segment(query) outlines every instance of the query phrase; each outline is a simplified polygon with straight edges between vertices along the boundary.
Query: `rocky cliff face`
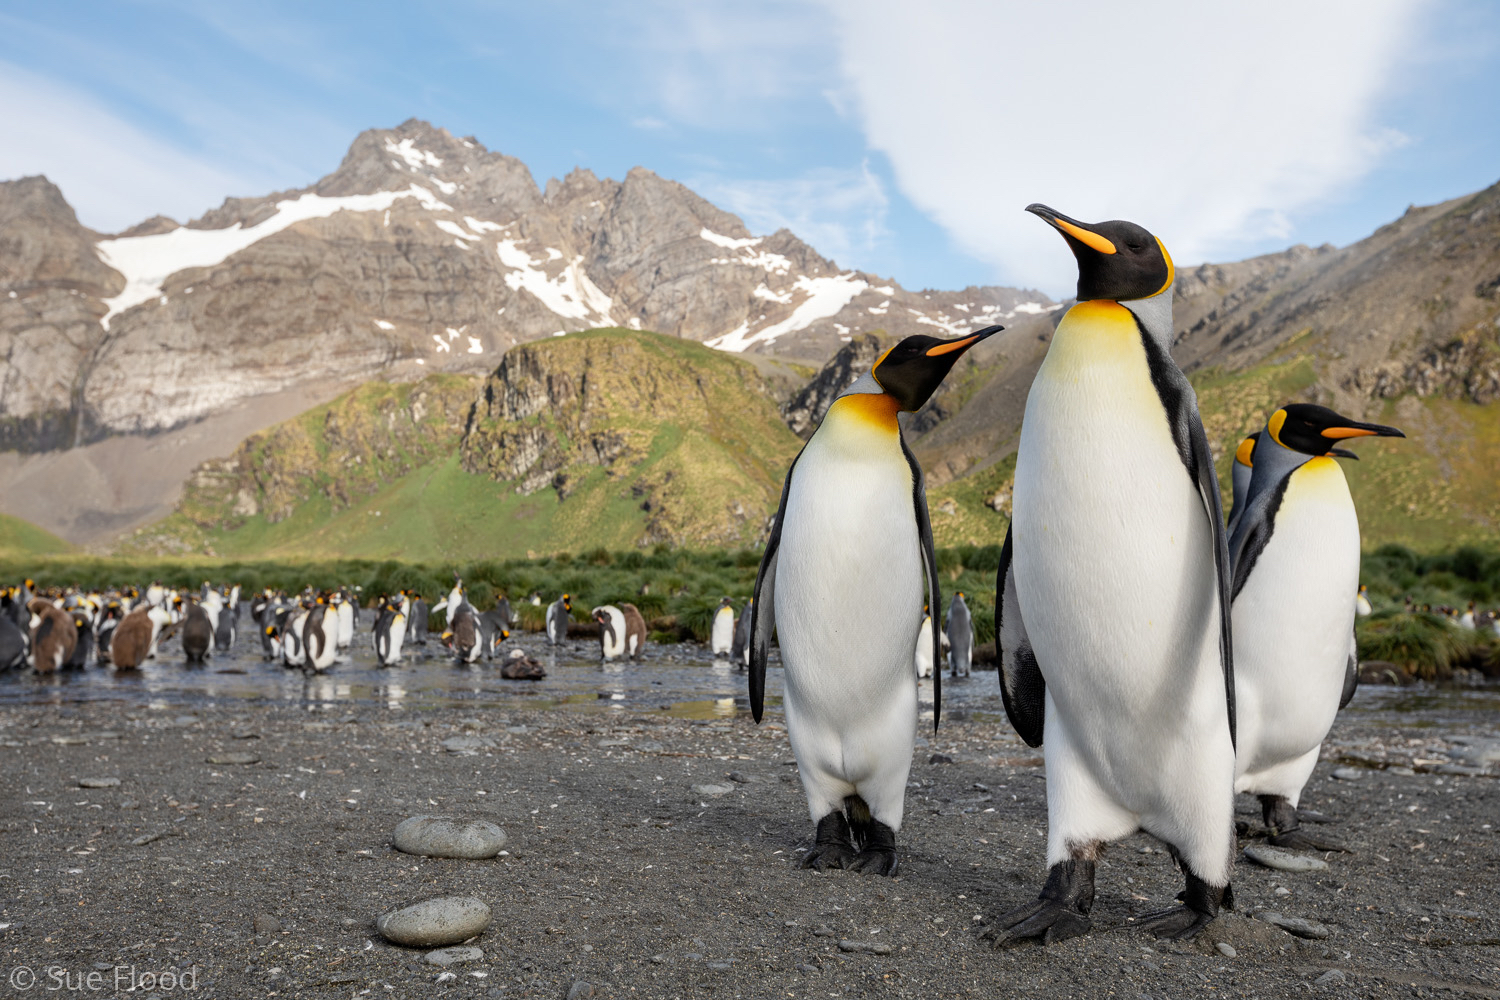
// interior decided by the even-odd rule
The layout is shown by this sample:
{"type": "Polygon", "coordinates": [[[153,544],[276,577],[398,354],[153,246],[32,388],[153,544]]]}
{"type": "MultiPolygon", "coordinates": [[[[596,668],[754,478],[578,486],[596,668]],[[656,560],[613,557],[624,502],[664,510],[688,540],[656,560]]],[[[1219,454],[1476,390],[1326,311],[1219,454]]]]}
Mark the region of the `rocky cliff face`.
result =
{"type": "Polygon", "coordinates": [[[773,352],[821,361],[863,329],[957,332],[1049,303],[1037,293],[993,288],[914,294],[885,279],[839,268],[788,232],[753,238],[740,221],[673,182],[638,167],[616,182],[581,170],[539,188],[522,162],[416,120],[359,135],[338,169],[310,187],[256,198],[233,198],[186,226],[158,217],[109,239],[82,228],[56,188],[40,177],[0,184],[0,344],[9,362],[0,381],[0,449],[47,450],[118,434],[156,433],[221,411],[237,401],[328,378],[416,378],[429,371],[489,372],[509,346],[568,331],[607,326],[651,329],[732,351],[773,352]]]}
{"type": "Polygon", "coordinates": [[[360,554],[373,557],[438,558],[454,553],[505,555],[656,544],[729,547],[756,543],[775,509],[785,469],[798,447],[754,365],[674,337],[616,329],[552,338],[514,348],[487,379],[437,374],[403,386],[374,382],[248,439],[226,459],[205,462],[193,472],[174,515],[130,537],[126,552],[284,555],[360,554]]]}

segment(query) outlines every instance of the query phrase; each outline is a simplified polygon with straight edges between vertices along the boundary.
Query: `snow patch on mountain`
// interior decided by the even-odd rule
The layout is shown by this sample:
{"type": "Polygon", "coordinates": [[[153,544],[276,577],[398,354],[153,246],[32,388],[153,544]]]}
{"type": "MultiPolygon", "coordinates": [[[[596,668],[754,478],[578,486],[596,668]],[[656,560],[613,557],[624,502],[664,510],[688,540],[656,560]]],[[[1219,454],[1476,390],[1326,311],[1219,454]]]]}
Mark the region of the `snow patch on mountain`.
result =
{"type": "Polygon", "coordinates": [[[808,295],[787,318],[757,331],[751,332],[747,323],[726,334],[706,341],[707,346],[730,352],[739,353],[758,343],[770,344],[785,334],[804,329],[816,322],[834,316],[844,309],[854,297],[869,287],[869,283],[852,272],[828,277],[798,276],[792,288],[808,295]]]}
{"type": "Polygon", "coordinates": [[[502,264],[512,270],[505,275],[505,282],[513,290],[526,290],[552,312],[563,318],[612,324],[613,300],[589,279],[582,266],[583,257],[579,255],[554,278],[548,276],[542,265],[562,258],[562,253],[554,248],[546,248],[546,258],[536,260],[527,252],[519,248],[517,240],[499,240],[497,251],[502,264]]]}
{"type": "Polygon", "coordinates": [[[311,193],[277,203],[276,215],[246,229],[239,223],[224,229],[192,229],[184,227],[152,235],[103,240],[96,244],[100,259],[126,277],[126,285],[120,294],[105,300],[107,311],[100,323],[107,329],[112,318],[130,308],[160,296],[163,283],[170,275],[187,268],[216,266],[235,253],[299,222],[331,216],[340,211],[370,212],[388,210],[398,199],[416,197],[427,209],[452,211],[428,190],[414,184],[408,190],[379,192],[374,194],[326,197],[311,193]]]}

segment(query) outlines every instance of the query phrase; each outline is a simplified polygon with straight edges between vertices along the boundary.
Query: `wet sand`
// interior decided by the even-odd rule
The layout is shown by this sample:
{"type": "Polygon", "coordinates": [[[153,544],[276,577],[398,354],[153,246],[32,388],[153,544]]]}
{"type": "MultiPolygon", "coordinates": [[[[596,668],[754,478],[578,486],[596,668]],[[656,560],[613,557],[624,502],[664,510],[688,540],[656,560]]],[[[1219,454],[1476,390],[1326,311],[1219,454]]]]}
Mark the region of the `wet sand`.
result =
{"type": "MultiPolygon", "coordinates": [[[[366,685],[359,661],[311,683],[246,661],[208,694],[201,676],[172,683],[178,663],[159,663],[153,684],[90,677],[59,683],[11,674],[0,679],[0,942],[8,995],[35,995],[98,972],[101,988],[56,989],[49,995],[291,997],[454,995],[463,997],[896,996],[1142,997],[1339,995],[1500,997],[1500,767],[1473,768],[1474,738],[1500,737],[1500,691],[1363,688],[1340,718],[1303,803],[1334,821],[1316,830],[1358,851],[1327,856],[1328,870],[1294,875],[1239,861],[1233,873],[1238,906],[1188,945],[1163,943],[1131,928],[1132,917],[1169,906],[1182,883],[1160,845],[1141,835],[1114,845],[1100,866],[1092,935],[1058,945],[994,951],[981,937],[989,917],[1034,897],[1044,875],[1045,793],[1040,757],[1008,730],[991,674],[947,685],[944,727],[915,750],[897,878],[811,873],[795,866],[813,831],[775,704],[760,728],[745,712],[742,676],[715,670],[693,646],[674,651],[675,661],[603,674],[577,643],[548,678],[525,693],[493,672],[423,663],[366,685]],[[423,951],[388,945],[372,930],[375,915],[416,899],[473,894],[492,906],[494,922],[475,942],[484,959],[445,970],[425,963],[423,951]],[[508,831],[507,854],[487,862],[417,858],[393,850],[391,830],[418,813],[489,819],[508,831]],[[1267,910],[1319,922],[1329,936],[1306,941],[1252,916],[1267,910]],[[79,781],[110,778],[119,786],[84,789],[79,781]]],[[[1241,798],[1241,817],[1259,826],[1254,802],[1241,798]]]]}

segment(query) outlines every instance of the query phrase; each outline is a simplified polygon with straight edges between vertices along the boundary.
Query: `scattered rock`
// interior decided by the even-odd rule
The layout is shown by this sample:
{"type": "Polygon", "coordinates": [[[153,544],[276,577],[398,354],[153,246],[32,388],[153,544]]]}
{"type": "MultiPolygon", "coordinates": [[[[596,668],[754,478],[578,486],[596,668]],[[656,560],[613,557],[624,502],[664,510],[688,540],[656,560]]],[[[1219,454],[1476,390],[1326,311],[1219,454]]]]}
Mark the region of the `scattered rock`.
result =
{"type": "Polygon", "coordinates": [[[705,797],[719,797],[730,793],[735,790],[733,784],[700,784],[693,785],[691,789],[694,794],[705,797]]]}
{"type": "Polygon", "coordinates": [[[438,897],[413,904],[381,915],[376,919],[376,929],[385,938],[396,944],[418,947],[429,947],[458,944],[482,932],[491,922],[491,910],[485,903],[473,897],[438,897]]]}
{"type": "Polygon", "coordinates": [[[237,740],[259,739],[260,735],[257,732],[245,730],[240,730],[231,733],[231,738],[237,740]]]}
{"type": "Polygon", "coordinates": [[[631,745],[631,741],[628,738],[607,738],[596,741],[596,747],[600,748],[627,747],[631,745]]]}
{"type": "Polygon", "coordinates": [[[1273,911],[1263,911],[1256,914],[1255,918],[1278,927],[1296,936],[1308,939],[1319,940],[1327,938],[1331,932],[1327,926],[1315,921],[1302,918],[1288,917],[1273,911]]]}
{"type": "Polygon", "coordinates": [[[1330,969],[1318,977],[1314,981],[1315,985],[1320,985],[1341,984],[1346,981],[1346,977],[1343,971],[1338,969],[1330,969]]]}
{"type": "Polygon", "coordinates": [[[939,753],[933,753],[928,760],[928,764],[950,764],[954,763],[954,758],[950,755],[939,753]]]}
{"type": "Polygon", "coordinates": [[[233,752],[209,756],[206,763],[217,765],[246,765],[258,763],[261,758],[254,753],[242,752],[233,752]]]}
{"type": "Polygon", "coordinates": [[[1237,950],[1230,944],[1223,942],[1219,942],[1214,946],[1224,957],[1232,959],[1237,958],[1238,954],[1237,950]]]}
{"type": "Polygon", "coordinates": [[[888,955],[894,953],[894,946],[888,943],[861,941],[842,939],[838,943],[839,949],[844,952],[883,955],[888,955]]]}
{"type": "Polygon", "coordinates": [[[1296,873],[1314,871],[1327,870],[1330,866],[1320,858],[1294,854],[1265,845],[1253,844],[1243,849],[1244,856],[1252,861],[1265,867],[1277,870],[1296,873]]]}
{"type": "Polygon", "coordinates": [[[119,808],[122,810],[134,810],[139,809],[139,801],[132,799],[124,799],[119,804],[119,808]]]}
{"type": "Polygon", "coordinates": [[[493,823],[484,820],[460,821],[448,817],[423,815],[406,819],[395,828],[393,839],[395,848],[404,853],[430,857],[462,859],[485,859],[495,857],[505,846],[508,838],[503,829],[493,823]]]}
{"type": "Polygon", "coordinates": [[[1406,777],[1415,776],[1416,772],[1412,768],[1398,765],[1387,768],[1387,773],[1394,775],[1406,777]]]}
{"type": "Polygon", "coordinates": [[[90,789],[100,789],[118,787],[121,783],[120,778],[110,777],[104,778],[83,778],[78,781],[79,787],[90,789]]]}
{"type": "Polygon", "coordinates": [[[748,775],[743,772],[736,770],[729,773],[728,777],[733,782],[741,784],[746,784],[759,782],[764,780],[754,775],[748,775]]]}
{"type": "Polygon", "coordinates": [[[709,969],[717,971],[728,971],[732,966],[732,960],[728,962],[710,962],[705,966],[709,969]]]}
{"type": "Polygon", "coordinates": [[[495,745],[492,740],[483,737],[462,735],[448,738],[441,742],[442,748],[451,753],[458,754],[472,754],[484,749],[492,749],[495,745]]]}
{"type": "Polygon", "coordinates": [[[835,932],[829,927],[825,925],[820,925],[812,930],[811,934],[815,937],[831,937],[835,936],[835,932]]]}
{"type": "Polygon", "coordinates": [[[567,1000],[587,1000],[595,995],[595,989],[593,985],[585,981],[576,981],[571,985],[567,994],[567,1000]]]}
{"type": "Polygon", "coordinates": [[[1472,766],[1483,768],[1500,764],[1500,739],[1472,736],[1452,736],[1449,741],[1458,746],[1449,751],[1449,755],[1472,766]]]}
{"type": "Polygon", "coordinates": [[[161,838],[162,833],[150,833],[137,837],[131,841],[131,846],[144,846],[161,838]]]}
{"type": "Polygon", "coordinates": [[[429,952],[424,956],[424,961],[429,964],[439,966],[447,966],[482,960],[484,956],[482,949],[471,946],[461,946],[440,949],[429,952]]]}
{"type": "Polygon", "coordinates": [[[282,926],[278,918],[270,914],[263,913],[255,916],[253,922],[254,933],[258,936],[275,934],[281,932],[282,926]]]}
{"type": "Polygon", "coordinates": [[[1365,770],[1351,767],[1339,767],[1333,769],[1331,773],[1333,778],[1346,781],[1355,781],[1362,780],[1365,776],[1365,770]]]}
{"type": "Polygon", "coordinates": [[[67,746],[86,745],[89,741],[86,737],[76,736],[58,735],[51,737],[51,742],[55,744],[67,746]]]}

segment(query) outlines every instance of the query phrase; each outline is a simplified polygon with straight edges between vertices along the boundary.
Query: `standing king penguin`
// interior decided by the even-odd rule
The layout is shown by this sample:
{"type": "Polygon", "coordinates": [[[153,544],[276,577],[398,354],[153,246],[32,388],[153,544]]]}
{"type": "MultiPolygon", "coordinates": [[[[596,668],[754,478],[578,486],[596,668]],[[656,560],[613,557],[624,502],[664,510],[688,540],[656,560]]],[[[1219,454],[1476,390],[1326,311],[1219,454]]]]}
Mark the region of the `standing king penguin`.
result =
{"type": "Polygon", "coordinates": [[[1143,228],[1123,220],[1087,225],[1035,203],[1027,208],[1061,233],[1078,261],[1078,301],[1061,320],[1028,395],[1015,472],[1014,511],[997,574],[996,619],[1003,701],[1013,725],[1030,746],[1044,745],[1048,800],[1048,878],[1037,900],[999,917],[996,946],[1035,937],[1051,943],[1089,930],[1096,862],[1106,844],[1142,829],[1168,844],[1186,875],[1185,905],[1141,918],[1159,936],[1192,937],[1232,901],[1229,882],[1233,842],[1234,692],[1229,613],[1229,565],[1218,483],[1193,389],[1171,357],[1173,265],[1161,241],[1143,228]]]}
{"type": "MultiPolygon", "coordinates": [[[[752,609],[749,691],[754,720],[762,719],[766,662],[773,628],[778,631],[785,673],[784,710],[789,735],[816,830],[816,844],[803,858],[803,867],[852,869],[891,876],[898,868],[894,837],[900,828],[917,722],[917,685],[911,664],[922,602],[938,608],[936,565],[921,470],[903,439],[897,414],[919,410],[966,351],[1001,328],[991,327],[955,341],[913,335],[893,346],[831,404],[822,422],[790,467],[756,581],[752,609]]],[[[940,681],[934,677],[934,724],[940,715],[940,681]]]]}
{"type": "Polygon", "coordinates": [[[1349,420],[1327,407],[1290,403],[1272,414],[1255,450],[1253,473],[1243,510],[1230,539],[1236,694],[1239,728],[1235,791],[1258,795],[1271,844],[1284,847],[1339,851],[1343,846],[1314,838],[1300,829],[1296,807],[1336,714],[1353,696],[1359,677],[1352,633],[1356,609],[1346,595],[1359,584],[1360,536],[1356,512],[1343,472],[1332,456],[1334,441],[1363,436],[1405,437],[1396,428],[1349,420]]]}

